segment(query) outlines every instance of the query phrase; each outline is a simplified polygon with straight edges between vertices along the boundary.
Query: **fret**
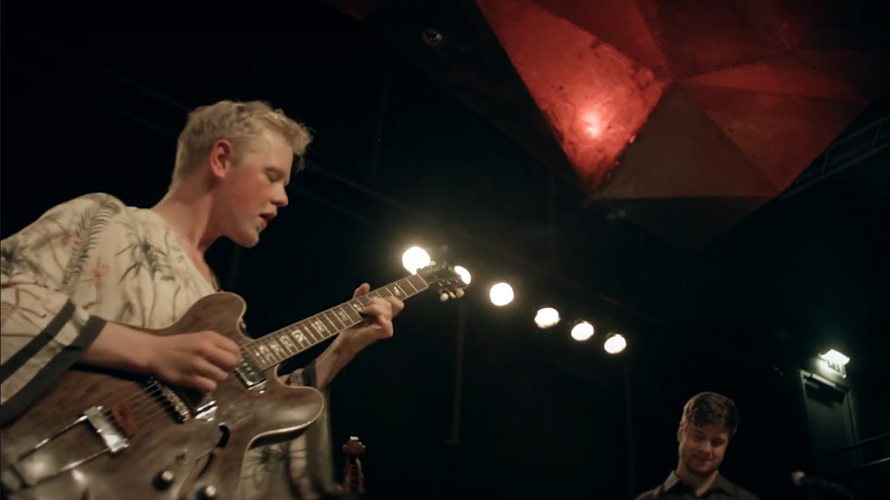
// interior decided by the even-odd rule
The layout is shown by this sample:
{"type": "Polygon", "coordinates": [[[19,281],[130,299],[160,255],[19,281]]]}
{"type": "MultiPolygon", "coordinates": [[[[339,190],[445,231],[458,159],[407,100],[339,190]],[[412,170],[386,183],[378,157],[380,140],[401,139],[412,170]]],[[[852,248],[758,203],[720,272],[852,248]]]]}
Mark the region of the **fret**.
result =
{"type": "Polygon", "coordinates": [[[280,335],[279,338],[281,343],[291,356],[292,355],[298,353],[299,350],[297,346],[293,344],[288,336],[285,331],[285,334],[280,335]]]}
{"type": "Polygon", "coordinates": [[[407,298],[405,293],[403,289],[397,283],[388,286],[387,289],[394,297],[401,300],[407,298]]]}
{"type": "Polygon", "coordinates": [[[294,326],[289,332],[290,335],[294,340],[301,348],[304,347],[304,343],[312,345],[305,336],[300,330],[298,326],[294,326]]]}
{"type": "Polygon", "coordinates": [[[420,275],[412,275],[372,291],[365,295],[358,297],[253,341],[243,347],[257,363],[267,369],[337,334],[343,330],[356,326],[364,320],[362,313],[365,307],[371,304],[371,298],[383,298],[391,296],[403,300],[429,288],[428,284],[420,275]]]}
{"type": "Polygon", "coordinates": [[[361,322],[362,318],[359,312],[355,310],[351,302],[349,307],[339,307],[341,313],[345,315],[350,321],[353,326],[361,322]]]}
{"type": "Polygon", "coordinates": [[[264,362],[269,366],[274,365],[275,361],[274,357],[269,349],[261,342],[257,345],[256,350],[261,357],[264,362]]]}
{"type": "Polygon", "coordinates": [[[356,323],[361,320],[360,316],[358,320],[353,320],[349,313],[351,310],[346,308],[342,306],[338,306],[332,310],[333,312],[344,326],[348,328],[352,326],[356,323]]]}
{"type": "Polygon", "coordinates": [[[404,279],[413,286],[418,292],[424,290],[425,290],[429,287],[423,278],[417,275],[413,275],[404,279]]]}
{"type": "Polygon", "coordinates": [[[301,332],[308,341],[310,345],[311,345],[317,342],[316,333],[306,321],[304,321],[299,324],[299,328],[301,332]]]}
{"type": "Polygon", "coordinates": [[[325,339],[327,334],[327,328],[321,321],[317,315],[311,319],[310,323],[312,327],[321,337],[316,341],[321,341],[325,339]]]}
{"type": "Polygon", "coordinates": [[[416,294],[419,290],[407,279],[402,279],[397,282],[403,289],[407,290],[410,295],[416,294]]]}
{"type": "Polygon", "coordinates": [[[340,331],[341,329],[329,318],[327,314],[324,312],[318,315],[319,319],[324,325],[328,331],[328,335],[331,335],[340,331]]]}
{"type": "Polygon", "coordinates": [[[276,362],[280,362],[282,360],[286,359],[286,356],[282,348],[276,340],[272,337],[267,337],[267,343],[273,352],[276,358],[276,362]]]}
{"type": "Polygon", "coordinates": [[[310,345],[319,342],[319,334],[312,326],[309,320],[305,320],[300,323],[300,328],[304,335],[310,341],[310,345]]]}
{"type": "Polygon", "coordinates": [[[338,329],[340,331],[348,328],[352,325],[348,318],[345,319],[340,316],[335,309],[331,309],[325,312],[326,315],[338,329]]]}

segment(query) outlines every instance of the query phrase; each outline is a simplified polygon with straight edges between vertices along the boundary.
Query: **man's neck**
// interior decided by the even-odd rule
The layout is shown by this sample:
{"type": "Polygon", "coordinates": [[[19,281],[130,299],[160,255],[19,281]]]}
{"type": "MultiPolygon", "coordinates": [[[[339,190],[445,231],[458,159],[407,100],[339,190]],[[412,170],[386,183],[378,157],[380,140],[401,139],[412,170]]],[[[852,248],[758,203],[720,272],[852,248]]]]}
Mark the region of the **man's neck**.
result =
{"type": "Polygon", "coordinates": [[[687,469],[681,460],[675,472],[682,481],[693,488],[697,496],[700,496],[706,492],[713,484],[716,480],[718,475],[718,471],[714,471],[707,476],[702,476],[694,474],[687,469]]]}
{"type": "Polygon", "coordinates": [[[211,226],[211,216],[213,199],[211,193],[201,189],[193,182],[187,180],[173,188],[151,209],[161,216],[174,230],[184,246],[202,256],[218,236],[211,226]]]}

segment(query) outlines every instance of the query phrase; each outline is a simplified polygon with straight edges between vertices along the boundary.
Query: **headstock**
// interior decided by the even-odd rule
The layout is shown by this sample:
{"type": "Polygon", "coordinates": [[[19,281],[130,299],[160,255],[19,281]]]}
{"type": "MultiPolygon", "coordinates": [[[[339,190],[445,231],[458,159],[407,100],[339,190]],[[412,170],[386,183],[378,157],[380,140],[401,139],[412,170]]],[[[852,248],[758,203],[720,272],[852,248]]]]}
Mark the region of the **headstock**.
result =
{"type": "Polygon", "coordinates": [[[435,262],[431,262],[428,266],[417,270],[417,275],[424,279],[428,286],[439,294],[441,301],[446,301],[450,299],[461,298],[464,294],[464,290],[468,285],[453,267],[447,264],[439,264],[435,262]]]}

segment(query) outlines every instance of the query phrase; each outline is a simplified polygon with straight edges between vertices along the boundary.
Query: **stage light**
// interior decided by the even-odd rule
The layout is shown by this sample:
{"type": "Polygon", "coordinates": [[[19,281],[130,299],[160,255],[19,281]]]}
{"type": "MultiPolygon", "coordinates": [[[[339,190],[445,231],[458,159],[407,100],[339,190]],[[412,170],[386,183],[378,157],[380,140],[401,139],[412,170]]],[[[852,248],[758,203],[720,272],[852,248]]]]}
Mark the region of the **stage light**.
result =
{"type": "Polygon", "coordinates": [[[586,341],[594,335],[594,327],[589,322],[585,321],[578,321],[574,326],[571,331],[571,337],[577,341],[586,341]]]}
{"type": "Polygon", "coordinates": [[[430,265],[431,259],[428,253],[424,249],[415,246],[410,248],[403,253],[402,260],[403,266],[412,274],[416,274],[417,270],[430,265]]]}
{"type": "Polygon", "coordinates": [[[819,357],[827,368],[842,377],[846,379],[846,365],[851,361],[849,357],[831,348],[828,352],[820,354],[819,357]]]}
{"type": "Polygon", "coordinates": [[[471,275],[467,269],[461,266],[454,266],[454,270],[459,276],[463,282],[467,285],[469,285],[471,281],[471,275]]]}
{"type": "Polygon", "coordinates": [[[849,363],[850,358],[839,352],[833,349],[832,349],[827,352],[819,355],[819,357],[829,363],[842,367],[849,363]]]}
{"type": "Polygon", "coordinates": [[[492,303],[496,306],[503,306],[509,304],[514,299],[514,293],[512,288],[508,283],[501,282],[492,286],[490,290],[490,298],[492,303]]]}
{"type": "Polygon", "coordinates": [[[534,320],[538,327],[543,328],[541,329],[552,327],[559,323],[560,319],[558,311],[551,307],[543,307],[538,310],[534,320]]]}
{"type": "Polygon", "coordinates": [[[626,339],[622,335],[615,333],[611,333],[607,338],[604,344],[604,348],[607,353],[612,354],[617,354],[621,352],[626,348],[627,344],[626,339]]]}

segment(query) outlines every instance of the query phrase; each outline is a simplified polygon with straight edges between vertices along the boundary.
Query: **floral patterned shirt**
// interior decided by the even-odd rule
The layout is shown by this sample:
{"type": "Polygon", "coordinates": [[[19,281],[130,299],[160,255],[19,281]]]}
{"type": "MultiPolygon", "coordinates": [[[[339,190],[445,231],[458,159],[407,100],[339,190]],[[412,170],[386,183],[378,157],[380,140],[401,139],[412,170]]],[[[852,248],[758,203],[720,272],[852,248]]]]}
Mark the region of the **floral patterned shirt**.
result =
{"type": "MultiPolygon", "coordinates": [[[[0,421],[4,423],[21,413],[83,354],[108,321],[154,329],[169,327],[198,300],[219,290],[215,282],[208,281],[179,245],[176,234],[161,216],[152,210],[130,207],[111,195],[94,192],[55,206],[30,225],[0,242],[0,277],[2,285],[0,331],[1,379],[0,421]]],[[[301,437],[287,443],[257,447],[247,453],[238,497],[247,500],[270,498],[315,498],[332,491],[328,410],[301,437]]],[[[288,384],[315,385],[314,363],[288,376],[288,384]]]]}

